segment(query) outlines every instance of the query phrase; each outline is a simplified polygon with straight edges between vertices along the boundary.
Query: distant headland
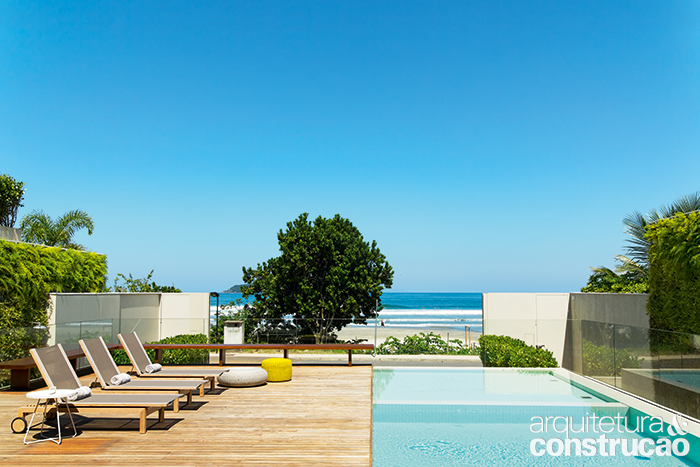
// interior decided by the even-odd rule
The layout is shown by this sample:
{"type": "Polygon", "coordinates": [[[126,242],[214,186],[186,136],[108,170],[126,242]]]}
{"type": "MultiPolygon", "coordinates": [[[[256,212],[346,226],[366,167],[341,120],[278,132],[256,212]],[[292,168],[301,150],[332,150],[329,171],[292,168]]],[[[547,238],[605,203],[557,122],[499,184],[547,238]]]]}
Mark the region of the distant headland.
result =
{"type": "Polygon", "coordinates": [[[228,289],[223,291],[222,293],[241,293],[241,292],[240,288],[245,284],[241,284],[239,285],[234,285],[228,289]]]}

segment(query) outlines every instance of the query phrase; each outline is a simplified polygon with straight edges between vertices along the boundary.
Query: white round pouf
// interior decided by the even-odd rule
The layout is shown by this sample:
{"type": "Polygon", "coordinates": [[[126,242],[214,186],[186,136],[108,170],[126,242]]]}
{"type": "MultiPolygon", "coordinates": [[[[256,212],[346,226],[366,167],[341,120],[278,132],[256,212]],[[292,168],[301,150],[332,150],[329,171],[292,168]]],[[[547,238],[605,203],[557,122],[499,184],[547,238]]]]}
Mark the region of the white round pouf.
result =
{"type": "Polygon", "coordinates": [[[217,377],[219,385],[231,387],[248,387],[261,385],[266,383],[268,375],[264,369],[251,367],[249,368],[241,367],[239,368],[233,368],[228,370],[217,377]]]}

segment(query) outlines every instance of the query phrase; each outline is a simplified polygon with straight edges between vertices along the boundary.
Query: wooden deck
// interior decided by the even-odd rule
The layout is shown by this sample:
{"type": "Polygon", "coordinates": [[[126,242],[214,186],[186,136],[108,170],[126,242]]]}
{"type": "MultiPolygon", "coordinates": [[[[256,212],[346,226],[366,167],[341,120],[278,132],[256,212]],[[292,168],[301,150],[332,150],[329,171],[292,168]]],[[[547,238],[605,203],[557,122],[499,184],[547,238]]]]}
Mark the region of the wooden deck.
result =
{"type": "MultiPolygon", "coordinates": [[[[138,419],[107,411],[103,414],[92,412],[75,416],[79,434],[76,438],[66,438],[60,446],[51,442],[23,445],[23,435],[11,433],[10,422],[17,414],[17,408],[30,402],[21,391],[0,391],[0,464],[4,466],[17,465],[71,465],[213,466],[222,465],[311,466],[317,465],[356,466],[371,466],[371,385],[372,375],[370,366],[295,366],[292,382],[272,383],[257,388],[234,388],[218,389],[204,397],[195,397],[192,406],[181,407],[180,413],[166,412],[165,422],[158,424],[155,416],[150,416],[147,434],[138,434],[138,419]]],[[[80,379],[87,383],[95,379],[92,375],[80,379]]]]}

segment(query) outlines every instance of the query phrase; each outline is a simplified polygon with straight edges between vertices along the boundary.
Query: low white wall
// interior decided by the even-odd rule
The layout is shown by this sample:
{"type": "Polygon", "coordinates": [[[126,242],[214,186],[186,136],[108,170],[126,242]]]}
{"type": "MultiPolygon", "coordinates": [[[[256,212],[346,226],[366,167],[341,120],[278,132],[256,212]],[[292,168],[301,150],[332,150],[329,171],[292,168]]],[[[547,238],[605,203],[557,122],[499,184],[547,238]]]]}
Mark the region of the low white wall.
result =
{"type": "Polygon", "coordinates": [[[136,331],[142,341],[154,341],[180,334],[202,333],[209,336],[209,293],[113,293],[85,294],[57,293],[51,294],[52,310],[49,321],[52,336],[48,344],[63,343],[77,343],[78,339],[102,336],[107,341],[118,343],[117,334],[136,331]]]}
{"type": "Polygon", "coordinates": [[[484,334],[499,335],[505,335],[520,339],[530,345],[544,345],[546,349],[551,351],[561,366],[564,354],[570,293],[483,293],[483,326],[484,334]]]}
{"type": "Polygon", "coordinates": [[[201,334],[209,335],[210,301],[210,295],[207,293],[169,293],[161,295],[161,304],[160,309],[162,321],[160,331],[160,339],[180,334],[201,334]]]}

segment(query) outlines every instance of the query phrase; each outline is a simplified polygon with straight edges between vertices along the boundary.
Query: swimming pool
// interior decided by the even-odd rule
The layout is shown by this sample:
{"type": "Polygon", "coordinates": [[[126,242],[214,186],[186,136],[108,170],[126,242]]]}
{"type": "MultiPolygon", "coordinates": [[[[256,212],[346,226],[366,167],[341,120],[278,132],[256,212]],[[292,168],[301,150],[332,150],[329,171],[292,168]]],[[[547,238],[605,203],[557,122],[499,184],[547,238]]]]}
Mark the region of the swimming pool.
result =
{"type": "Polygon", "coordinates": [[[566,372],[561,370],[481,368],[383,368],[374,370],[373,388],[373,463],[375,467],[404,466],[430,467],[460,465],[518,466],[551,465],[697,466],[690,459],[690,454],[700,448],[692,435],[674,436],[668,434],[669,426],[650,417],[640,419],[644,414],[569,379],[566,372]]]}
{"type": "Polygon", "coordinates": [[[700,392],[700,370],[696,369],[636,369],[632,370],[627,370],[627,372],[632,372],[650,378],[660,380],[671,383],[679,383],[696,392],[700,392]]]}

